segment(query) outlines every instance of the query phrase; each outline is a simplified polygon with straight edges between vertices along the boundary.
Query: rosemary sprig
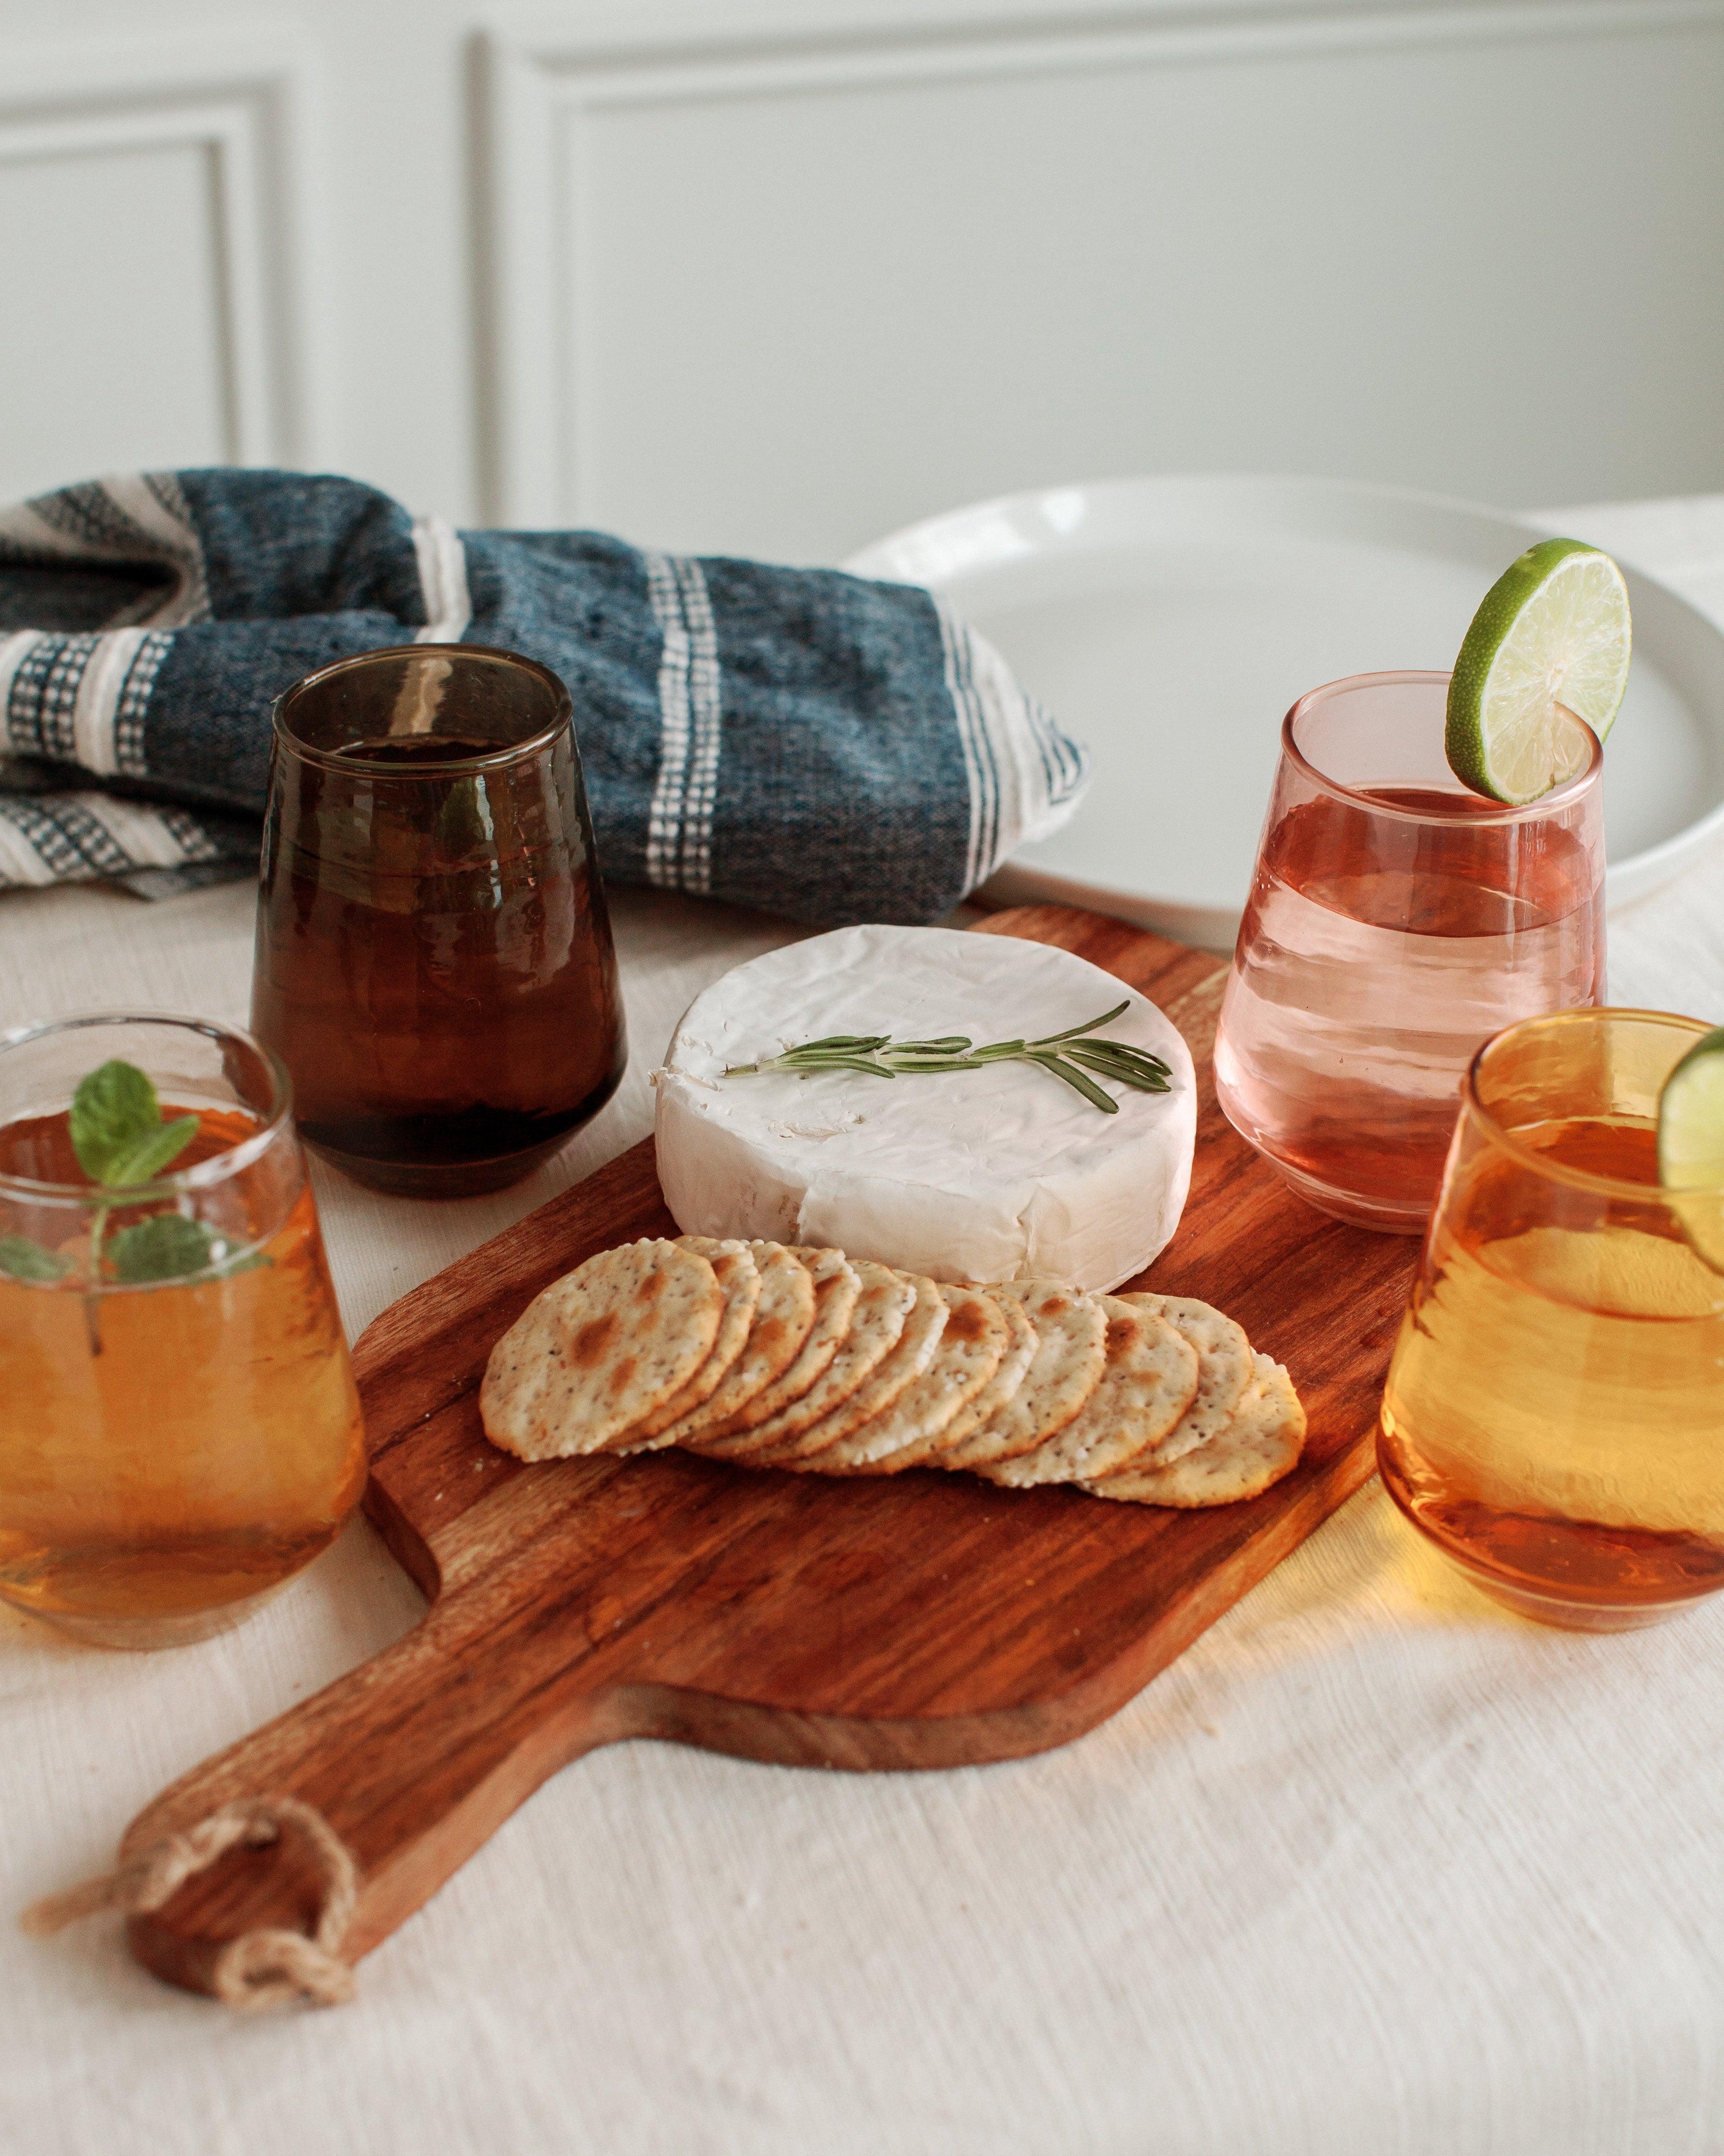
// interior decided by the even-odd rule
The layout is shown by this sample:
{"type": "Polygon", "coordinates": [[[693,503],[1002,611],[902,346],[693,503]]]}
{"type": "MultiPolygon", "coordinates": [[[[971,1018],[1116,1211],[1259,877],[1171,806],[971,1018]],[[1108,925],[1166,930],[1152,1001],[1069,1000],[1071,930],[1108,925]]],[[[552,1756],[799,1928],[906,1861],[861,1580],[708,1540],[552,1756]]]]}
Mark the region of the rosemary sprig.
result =
{"type": "Polygon", "coordinates": [[[1095,1029],[1112,1021],[1129,1009],[1129,998],[1090,1021],[1032,1041],[1018,1038],[976,1047],[969,1037],[952,1034],[935,1039],[895,1043],[890,1035],[831,1035],[796,1045],[775,1056],[725,1069],[726,1078],[779,1070],[806,1078],[824,1070],[851,1070],[884,1078],[977,1070],[1004,1061],[1028,1062],[1060,1078],[1104,1113],[1116,1114],[1119,1104],[1096,1081],[1101,1078],[1139,1091],[1163,1092],[1169,1090],[1169,1067],[1162,1059],[1127,1043],[1095,1036],[1095,1029]]]}

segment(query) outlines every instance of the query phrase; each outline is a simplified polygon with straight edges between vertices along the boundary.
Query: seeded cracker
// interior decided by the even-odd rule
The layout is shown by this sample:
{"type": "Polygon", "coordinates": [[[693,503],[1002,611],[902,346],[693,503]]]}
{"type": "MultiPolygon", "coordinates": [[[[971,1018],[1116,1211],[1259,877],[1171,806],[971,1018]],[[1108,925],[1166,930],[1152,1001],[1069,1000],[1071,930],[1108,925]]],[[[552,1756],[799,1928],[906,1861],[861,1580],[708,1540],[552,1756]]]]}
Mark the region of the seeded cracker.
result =
{"type": "Polygon", "coordinates": [[[597,1451],[684,1386],[711,1353],[725,1301],[713,1268],[705,1258],[669,1240],[644,1240],[597,1255],[539,1295],[492,1348],[480,1391],[480,1412],[488,1439],[521,1458],[534,1460],[597,1451]]]}
{"type": "Polygon", "coordinates": [[[899,1342],[918,1298],[912,1281],[875,1261],[859,1259],[852,1261],[862,1284],[847,1334],[828,1368],[804,1395],[753,1429],[732,1456],[760,1465],[792,1447],[804,1432],[852,1399],[899,1342]]]}
{"type": "Polygon", "coordinates": [[[759,1276],[759,1293],[752,1322],[741,1351],[708,1400],[664,1431],[659,1444],[688,1445],[721,1429],[790,1368],[802,1351],[815,1323],[815,1285],[807,1264],[793,1251],[776,1244],[761,1241],[748,1245],[759,1276]]]}
{"type": "Polygon", "coordinates": [[[1038,1337],[1034,1358],[1016,1392],[971,1434],[936,1454],[933,1464],[949,1468],[975,1469],[1031,1453],[1073,1420],[1095,1390],[1105,1368],[1107,1323],[1101,1300],[1047,1281],[1001,1284],[990,1290],[998,1299],[1018,1301],[1028,1315],[1038,1337]]]}
{"type": "Polygon", "coordinates": [[[757,1444],[772,1441],[756,1438],[757,1430],[803,1401],[829,1374],[849,1338],[864,1286],[860,1272],[834,1250],[800,1250],[794,1252],[810,1271],[816,1302],[814,1322],[800,1353],[780,1378],[742,1407],[735,1419],[724,1428],[699,1440],[694,1448],[716,1458],[747,1459],[757,1444]]]}
{"type": "Polygon", "coordinates": [[[866,1375],[859,1386],[802,1431],[775,1444],[769,1452],[750,1455],[752,1465],[805,1466],[818,1472],[829,1448],[892,1404],[927,1368],[947,1322],[947,1311],[937,1283],[922,1276],[896,1271],[895,1277],[911,1295],[902,1328],[890,1351],[866,1375]]]}
{"type": "Polygon", "coordinates": [[[985,1429],[1016,1396],[1034,1364],[1039,1345],[1037,1332],[1018,1299],[990,1295],[990,1300],[1008,1327],[1007,1342],[993,1375],[951,1419],[921,1443],[906,1449],[909,1455],[893,1466],[947,1465],[945,1456],[985,1429]]]}
{"type": "Polygon", "coordinates": [[[946,1319],[926,1364],[891,1404],[815,1455],[808,1464],[819,1473],[895,1473],[912,1464],[959,1411],[986,1386],[999,1366],[1012,1332],[1000,1306],[982,1289],[942,1284],[936,1290],[946,1309],[946,1319]]]}
{"type": "Polygon", "coordinates": [[[1115,1474],[1085,1486],[1094,1496],[1188,1509],[1216,1506],[1257,1496],[1290,1471],[1301,1454],[1306,1428],[1306,1414],[1286,1371],[1266,1356],[1255,1358],[1257,1376],[1227,1427],[1208,1442],[1168,1466],[1152,1466],[1134,1472],[1115,1474]]]}
{"type": "Polygon", "coordinates": [[[1114,1472],[1130,1472],[1138,1466],[1166,1466],[1202,1445],[1224,1429],[1255,1378],[1254,1353],[1244,1329],[1211,1306],[1194,1299],[1144,1293],[1128,1295],[1118,1299],[1165,1317],[1198,1353],[1199,1369],[1198,1389],[1180,1422],[1153,1449],[1153,1460],[1130,1461],[1114,1472]]]}
{"type": "Polygon", "coordinates": [[[666,1401],[620,1435],[608,1449],[625,1452],[655,1448],[676,1441],[665,1432],[712,1396],[739,1357],[750,1332],[761,1291],[760,1272],[748,1244],[741,1241],[685,1236],[676,1238],[679,1246],[704,1257],[712,1266],[724,1298],[719,1326],[711,1353],[691,1378],[666,1401]]]}
{"type": "Polygon", "coordinates": [[[1143,1451],[1172,1430],[1197,1390],[1198,1360],[1196,1352],[1166,1320],[1110,1296],[1097,1296],[1106,1317],[1106,1362],[1101,1380],[1078,1415],[1032,1452],[978,1469],[984,1476],[1009,1487],[1090,1479],[1143,1451]]]}

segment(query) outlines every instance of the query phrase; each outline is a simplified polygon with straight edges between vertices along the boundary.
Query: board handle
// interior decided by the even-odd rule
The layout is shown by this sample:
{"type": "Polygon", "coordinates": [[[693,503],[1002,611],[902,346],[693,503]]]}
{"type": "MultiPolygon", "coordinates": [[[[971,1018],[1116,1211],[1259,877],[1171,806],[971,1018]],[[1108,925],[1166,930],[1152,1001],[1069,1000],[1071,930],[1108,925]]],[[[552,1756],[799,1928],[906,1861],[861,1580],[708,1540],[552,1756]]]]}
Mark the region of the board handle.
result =
{"type": "MultiPolygon", "coordinates": [[[[295,1799],[319,1815],[353,1861],[355,1899],[336,1953],[350,1967],[413,1914],[550,1774],[588,1750],[638,1732],[629,1690],[606,1671],[612,1656],[562,1642],[557,1673],[531,1686],[516,1674],[530,1658],[511,1654],[512,1625],[497,1594],[476,1587],[446,1594],[403,1640],[266,1726],[192,1769],[150,1804],[128,1827],[120,1847],[121,1871],[136,1871],[172,1836],[188,1835],[230,1807],[295,1799]]],[[[218,1964],[233,1939],[263,1930],[315,1934],[330,1891],[330,1867],[309,1836],[290,1824],[274,1840],[236,1842],[154,1910],[130,1916],[127,1937],[135,1958],[159,1977],[187,1989],[218,1991],[218,1964]]]]}

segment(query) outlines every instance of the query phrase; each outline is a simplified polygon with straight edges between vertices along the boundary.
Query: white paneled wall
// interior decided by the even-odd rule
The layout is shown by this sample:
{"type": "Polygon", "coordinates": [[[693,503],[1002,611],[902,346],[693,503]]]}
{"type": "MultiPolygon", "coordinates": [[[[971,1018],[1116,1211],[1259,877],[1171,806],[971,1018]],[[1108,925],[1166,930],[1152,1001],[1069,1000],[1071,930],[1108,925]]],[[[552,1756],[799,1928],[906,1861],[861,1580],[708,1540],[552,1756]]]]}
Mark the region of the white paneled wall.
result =
{"type": "Polygon", "coordinates": [[[307,343],[310,166],[301,64],[292,39],[219,28],[203,37],[116,38],[47,49],[12,32],[0,42],[0,492],[8,497],[96,471],[160,463],[295,461],[315,454],[319,388],[307,343]]]}
{"type": "Polygon", "coordinates": [[[8,478],[27,489],[90,465],[175,455],[183,449],[213,462],[233,454],[238,446],[232,427],[208,151],[200,144],[167,143],[12,157],[0,165],[0,285],[37,295],[28,335],[8,342],[8,478]],[[105,334],[90,335],[88,285],[59,273],[69,252],[106,295],[105,334]]]}
{"type": "Polygon", "coordinates": [[[444,0],[304,0],[290,18],[249,0],[150,13],[98,0],[0,1],[0,495],[126,464],[275,459],[347,469],[458,519],[598,523],[674,546],[827,559],[916,514],[1022,485],[1141,470],[1293,470],[1383,478],[1511,504],[1724,487],[1724,0],[609,0],[485,17],[444,0]]]}

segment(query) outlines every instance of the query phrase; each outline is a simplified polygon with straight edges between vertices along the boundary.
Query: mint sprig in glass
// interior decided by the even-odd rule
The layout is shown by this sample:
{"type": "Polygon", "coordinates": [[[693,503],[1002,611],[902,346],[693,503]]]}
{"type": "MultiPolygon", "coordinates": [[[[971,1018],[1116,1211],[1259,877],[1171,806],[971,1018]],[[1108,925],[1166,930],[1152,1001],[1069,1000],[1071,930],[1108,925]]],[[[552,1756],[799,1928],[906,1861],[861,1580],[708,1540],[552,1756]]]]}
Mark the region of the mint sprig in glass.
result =
{"type": "MultiPolygon", "coordinates": [[[[151,1188],[198,1137],[202,1121],[195,1112],[164,1116],[155,1085],[146,1071],[121,1059],[110,1058],[80,1081],[66,1116],[66,1134],[80,1169],[105,1195],[90,1204],[88,1248],[80,1262],[21,1233],[0,1238],[0,1271],[38,1284],[59,1281],[80,1269],[90,1295],[108,1282],[131,1285],[192,1276],[213,1267],[223,1270],[266,1261],[258,1252],[230,1256],[228,1240],[177,1203],[178,1194],[151,1188]],[[110,1236],[109,1223],[117,1207],[135,1217],[110,1236]]],[[[92,1350],[100,1353],[100,1329],[92,1315],[92,1350]]]]}
{"type": "Polygon", "coordinates": [[[198,1020],[103,1016],[23,1029],[0,1038],[0,1597],[99,1642],[132,1645],[177,1642],[218,1628],[310,1559],[334,1535],[363,1486],[363,1445],[357,1402],[282,1065],[249,1035],[198,1020]]]}

